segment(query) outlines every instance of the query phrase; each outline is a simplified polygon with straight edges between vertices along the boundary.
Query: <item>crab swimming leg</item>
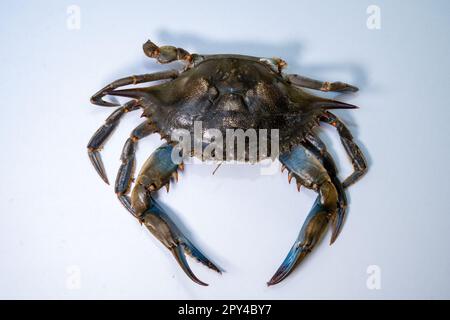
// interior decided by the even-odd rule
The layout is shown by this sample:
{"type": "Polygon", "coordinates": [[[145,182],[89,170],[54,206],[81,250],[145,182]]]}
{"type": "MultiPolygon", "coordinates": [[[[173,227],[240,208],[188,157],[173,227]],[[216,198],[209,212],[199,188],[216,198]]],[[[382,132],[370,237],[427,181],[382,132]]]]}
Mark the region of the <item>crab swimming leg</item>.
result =
{"type": "Polygon", "coordinates": [[[306,88],[323,91],[326,92],[330,91],[335,92],[347,92],[345,91],[355,92],[359,90],[357,87],[341,82],[334,82],[322,81],[309,78],[300,75],[294,74],[290,74],[286,76],[293,85],[306,88]]]}
{"type": "Polygon", "coordinates": [[[312,133],[306,135],[304,144],[302,143],[304,147],[311,151],[319,160],[325,168],[333,183],[336,189],[338,196],[338,209],[336,215],[331,216],[332,222],[332,234],[330,242],[330,245],[334,243],[342,228],[346,212],[348,201],[343,186],[341,182],[337,176],[337,169],[333,159],[327,150],[326,146],[320,138],[312,133]]]}
{"type": "Polygon", "coordinates": [[[109,107],[112,106],[118,106],[118,104],[110,102],[104,101],[102,98],[107,95],[116,88],[128,85],[132,85],[149,82],[161,80],[172,79],[178,77],[179,72],[175,70],[168,70],[149,74],[135,75],[119,79],[109,84],[100,90],[91,97],[91,103],[96,105],[109,107]]]}
{"type": "Polygon", "coordinates": [[[151,41],[149,40],[143,44],[143,50],[146,55],[151,58],[155,58],[158,62],[164,64],[169,63],[175,61],[185,61],[189,63],[191,62],[192,58],[191,54],[183,48],[179,48],[172,46],[162,46],[160,47],[151,41]]]}
{"type": "Polygon", "coordinates": [[[343,185],[344,189],[348,187],[354,183],[367,172],[367,163],[363,154],[361,150],[358,146],[354,141],[353,137],[349,130],[341,120],[336,116],[327,110],[322,116],[320,120],[334,126],[337,130],[341,140],[341,142],[345,149],[353,165],[354,171],[351,175],[344,180],[343,185]]]}
{"type": "Polygon", "coordinates": [[[208,285],[196,277],[191,270],[186,260],[185,253],[187,253],[209,268],[221,273],[220,269],[207,258],[196,248],[185,234],[183,234],[173,221],[153,197],[155,192],[164,186],[168,186],[172,177],[176,174],[177,170],[182,167],[182,164],[178,165],[172,161],[172,153],[173,147],[168,144],[164,144],[153,152],[142,167],[137,179],[131,195],[131,206],[134,210],[134,214],[163,245],[170,250],[180,266],[190,279],[201,285],[208,285]]]}
{"type": "Polygon", "coordinates": [[[104,124],[95,132],[88,143],[87,147],[88,151],[88,155],[95,169],[102,179],[108,184],[109,183],[100,153],[100,151],[106,141],[111,135],[119,123],[122,116],[127,112],[136,110],[140,107],[137,101],[132,100],[134,101],[130,101],[121,107],[117,109],[106,119],[104,124]]]}
{"type": "Polygon", "coordinates": [[[284,261],[268,283],[269,286],[278,283],[287,277],[299,263],[303,260],[319,241],[326,230],[330,219],[338,211],[338,193],[326,169],[313,154],[313,153],[301,145],[294,147],[291,151],[280,155],[279,160],[289,171],[290,178],[295,177],[297,181],[306,187],[314,190],[319,194],[311,210],[307,217],[295,242],[284,261]]]}

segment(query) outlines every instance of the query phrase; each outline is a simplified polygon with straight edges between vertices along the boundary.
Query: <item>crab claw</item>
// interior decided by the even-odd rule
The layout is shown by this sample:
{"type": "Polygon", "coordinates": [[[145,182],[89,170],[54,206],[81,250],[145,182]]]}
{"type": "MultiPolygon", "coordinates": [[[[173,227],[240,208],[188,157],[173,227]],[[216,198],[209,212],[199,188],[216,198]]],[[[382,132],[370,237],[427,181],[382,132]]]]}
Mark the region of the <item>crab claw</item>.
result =
{"type": "Polygon", "coordinates": [[[297,239],[283,262],[271,279],[267,284],[269,286],[277,284],[287,277],[293,270],[311,251],[320,239],[327,228],[329,220],[329,214],[327,208],[322,205],[320,195],[316,200],[301,230],[297,239]]]}
{"type": "Polygon", "coordinates": [[[116,107],[121,105],[117,103],[115,103],[109,102],[104,100],[101,98],[96,98],[92,97],[90,101],[91,101],[92,104],[104,107],[116,107]]]}
{"type": "Polygon", "coordinates": [[[270,286],[278,283],[288,276],[293,270],[311,251],[319,241],[326,230],[329,223],[330,218],[337,215],[342,199],[335,185],[336,181],[335,171],[328,161],[319,161],[312,151],[302,145],[294,147],[291,151],[281,154],[279,157],[280,162],[286,166],[290,173],[296,178],[297,182],[301,182],[304,186],[314,190],[319,194],[314,204],[306,219],[294,244],[283,262],[271,279],[267,284],[270,286]]]}
{"type": "Polygon", "coordinates": [[[198,279],[192,271],[189,266],[187,262],[183,251],[181,247],[182,246],[177,246],[170,249],[174,257],[182,269],[191,280],[196,283],[203,286],[208,286],[208,284],[198,279]]]}
{"type": "Polygon", "coordinates": [[[336,214],[331,215],[331,221],[332,233],[330,243],[330,245],[334,243],[339,235],[343,225],[344,220],[346,215],[347,205],[347,198],[345,193],[344,186],[339,179],[337,175],[337,169],[333,159],[327,149],[324,143],[317,136],[313,135],[308,135],[306,139],[307,139],[307,143],[303,145],[314,154],[321,162],[327,171],[331,181],[336,189],[337,195],[337,207],[336,214]]]}
{"type": "Polygon", "coordinates": [[[152,198],[150,198],[151,203],[149,209],[143,214],[143,222],[146,227],[169,249],[180,266],[189,278],[196,283],[200,285],[207,286],[207,284],[197,278],[189,267],[185,255],[187,253],[198,261],[216,272],[221,273],[221,270],[214,264],[194,246],[187,236],[183,234],[165,212],[163,208],[152,198]]]}
{"type": "Polygon", "coordinates": [[[119,104],[117,103],[110,102],[103,100],[103,98],[107,92],[107,86],[99,91],[91,97],[90,102],[95,105],[106,107],[110,107],[119,106],[119,104]]]}
{"type": "MultiPolygon", "coordinates": [[[[185,254],[188,254],[209,268],[221,274],[221,270],[208,259],[192,242],[180,229],[154,197],[154,193],[169,183],[171,179],[176,177],[176,172],[180,165],[172,161],[172,156],[173,146],[169,144],[164,144],[154,151],[144,164],[135,183],[130,200],[130,204],[132,212],[147,229],[170,251],[180,266],[189,278],[196,283],[202,285],[208,285],[196,277],[190,268],[186,260],[185,254]]],[[[129,204],[125,202],[126,207],[129,204]]]]}

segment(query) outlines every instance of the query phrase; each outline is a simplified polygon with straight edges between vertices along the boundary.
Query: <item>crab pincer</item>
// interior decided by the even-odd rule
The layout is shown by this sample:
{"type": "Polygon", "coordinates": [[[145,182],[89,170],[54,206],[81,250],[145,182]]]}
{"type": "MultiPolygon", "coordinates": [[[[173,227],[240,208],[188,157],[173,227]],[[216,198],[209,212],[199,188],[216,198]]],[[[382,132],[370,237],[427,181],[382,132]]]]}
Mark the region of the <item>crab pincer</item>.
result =
{"type": "Polygon", "coordinates": [[[306,219],[294,244],[283,262],[271,279],[267,284],[270,286],[278,283],[288,276],[299,263],[307,256],[320,240],[327,228],[331,217],[337,214],[338,206],[338,193],[326,169],[320,161],[310,150],[300,145],[295,147],[289,152],[281,154],[279,158],[281,162],[295,179],[304,186],[316,191],[318,195],[309,214],[306,219]]]}
{"type": "Polygon", "coordinates": [[[220,269],[206,257],[178,227],[155,199],[152,195],[162,187],[169,184],[174,172],[178,171],[179,165],[173,162],[171,156],[173,148],[170,144],[164,144],[156,150],[148,159],[143,166],[139,174],[134,188],[131,195],[131,204],[135,211],[135,215],[142,223],[166,248],[170,250],[176,260],[182,269],[191,280],[198,284],[206,286],[207,284],[200,280],[195,276],[186,260],[185,253],[189,254],[198,261],[216,272],[221,273],[220,269]]]}

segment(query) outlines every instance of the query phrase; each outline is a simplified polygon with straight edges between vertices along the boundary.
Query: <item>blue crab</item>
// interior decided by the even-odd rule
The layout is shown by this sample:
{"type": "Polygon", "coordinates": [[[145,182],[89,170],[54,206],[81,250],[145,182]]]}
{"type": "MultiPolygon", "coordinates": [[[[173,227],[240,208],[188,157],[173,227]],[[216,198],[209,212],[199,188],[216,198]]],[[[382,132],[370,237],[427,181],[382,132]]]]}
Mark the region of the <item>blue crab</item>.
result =
{"type": "Polygon", "coordinates": [[[205,130],[213,128],[225,133],[227,129],[278,129],[279,159],[283,169],[289,170],[288,179],[296,178],[298,188],[302,186],[316,191],[318,195],[297,239],[280,266],[267,285],[274,285],[286,278],[317,244],[329,225],[332,229],[331,244],[335,241],[341,231],[347,206],[345,190],[367,171],[367,165],[363,155],[344,123],[329,110],[336,109],[355,109],[354,105],[313,95],[303,88],[334,92],[357,91],[357,87],[341,82],[324,82],[284,72],[286,62],[278,58],[263,58],[231,54],[203,55],[190,53],[184,49],[171,46],[159,46],[148,40],[143,46],[144,54],[162,64],[183,60],[186,68],[132,76],[116,80],[93,95],[90,101],[94,104],[107,107],[118,107],[95,133],[87,145],[89,158],[101,178],[108,184],[107,176],[99,152],[118,124],[123,115],[131,111],[142,110],[145,121],[132,131],[123,148],[120,167],[115,184],[115,192],[125,208],[167,248],[190,279],[201,285],[208,285],[195,277],[186,260],[186,253],[208,267],[220,273],[221,269],[208,259],[177,226],[154,198],[154,194],[165,185],[168,190],[170,181],[178,179],[178,170],[183,170],[183,163],[176,163],[172,156],[176,141],[171,138],[174,131],[181,128],[190,132],[194,132],[194,121],[201,121],[205,130]],[[338,179],[336,166],[325,145],[314,131],[322,122],[335,127],[354,168],[352,174],[342,182],[338,179]],[[141,168],[130,194],[131,185],[134,180],[135,154],[138,141],[153,133],[159,133],[167,142],[155,150],[141,168]],[[105,95],[131,98],[128,102],[121,106],[103,99],[105,95]],[[125,86],[153,82],[159,81],[148,87],[120,88],[125,86]]]}

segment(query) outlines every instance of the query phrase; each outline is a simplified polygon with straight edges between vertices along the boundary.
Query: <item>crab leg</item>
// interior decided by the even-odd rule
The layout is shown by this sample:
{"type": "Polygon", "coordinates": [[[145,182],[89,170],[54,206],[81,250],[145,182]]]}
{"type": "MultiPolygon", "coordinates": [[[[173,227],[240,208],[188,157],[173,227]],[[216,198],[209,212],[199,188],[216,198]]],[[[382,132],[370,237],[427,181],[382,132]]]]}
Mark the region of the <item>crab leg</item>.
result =
{"type": "Polygon", "coordinates": [[[320,138],[315,135],[311,133],[311,134],[306,135],[303,145],[315,155],[326,169],[335,187],[338,194],[338,209],[336,215],[331,216],[332,222],[332,234],[330,244],[334,243],[341,230],[343,225],[343,221],[345,217],[347,206],[347,198],[343,186],[341,182],[337,176],[337,169],[333,159],[327,150],[326,146],[320,138]]]}
{"type": "Polygon", "coordinates": [[[335,92],[347,92],[345,91],[355,92],[359,90],[357,87],[341,82],[334,82],[322,81],[309,78],[300,75],[292,74],[288,74],[287,78],[293,85],[307,88],[326,92],[330,91],[335,92]]]}
{"type": "Polygon", "coordinates": [[[361,150],[355,142],[354,143],[353,137],[349,130],[341,120],[336,116],[327,110],[322,116],[320,120],[329,124],[333,126],[337,129],[339,135],[342,143],[347,153],[351,160],[354,170],[352,174],[344,180],[343,185],[344,189],[348,187],[354,183],[367,172],[367,163],[363,154],[361,150]]]}
{"type": "Polygon", "coordinates": [[[90,160],[97,172],[104,181],[108,184],[109,183],[100,153],[100,151],[106,141],[111,135],[114,130],[117,126],[120,121],[121,117],[127,112],[137,110],[139,107],[137,101],[130,101],[121,107],[117,109],[106,119],[104,124],[97,130],[91,138],[87,145],[88,153],[90,160]]]}
{"type": "Polygon", "coordinates": [[[287,277],[293,270],[311,251],[319,241],[327,228],[330,218],[336,214],[338,207],[338,193],[327,171],[317,158],[305,147],[299,145],[294,147],[291,151],[280,155],[280,161],[289,171],[290,177],[295,177],[297,181],[306,187],[314,190],[318,192],[318,196],[300,231],[299,235],[284,261],[268,283],[269,286],[278,283],[287,277]]]}
{"type": "Polygon", "coordinates": [[[176,172],[183,164],[178,165],[173,162],[171,156],[173,147],[168,144],[164,144],[156,150],[148,159],[143,166],[139,174],[131,195],[131,204],[135,215],[147,228],[165,247],[169,249],[180,266],[190,279],[201,285],[208,285],[196,277],[191,270],[185,258],[185,253],[187,253],[209,268],[221,273],[220,269],[215,265],[196,248],[185,234],[183,234],[166,212],[157,202],[152,195],[163,186],[168,186],[172,177],[176,178],[176,172]]]}
{"type": "Polygon", "coordinates": [[[91,97],[91,103],[96,105],[109,107],[112,106],[118,106],[118,104],[110,102],[104,101],[102,98],[107,95],[116,88],[128,85],[132,85],[149,82],[176,78],[179,74],[179,72],[175,70],[168,70],[149,74],[135,75],[119,79],[109,84],[100,90],[91,97]]]}
{"type": "Polygon", "coordinates": [[[169,63],[175,61],[186,61],[189,63],[191,62],[192,58],[191,54],[183,48],[179,48],[172,46],[163,46],[159,47],[154,43],[149,40],[143,45],[143,50],[146,55],[151,58],[155,58],[158,62],[164,64],[169,63]]]}
{"type": "Polygon", "coordinates": [[[131,202],[130,198],[127,194],[129,191],[132,180],[133,181],[135,165],[135,155],[138,141],[156,131],[154,125],[149,121],[144,122],[134,129],[125,143],[122,151],[121,158],[122,163],[118,171],[115,184],[115,191],[120,201],[128,211],[134,215],[134,211],[131,206],[131,202]]]}

